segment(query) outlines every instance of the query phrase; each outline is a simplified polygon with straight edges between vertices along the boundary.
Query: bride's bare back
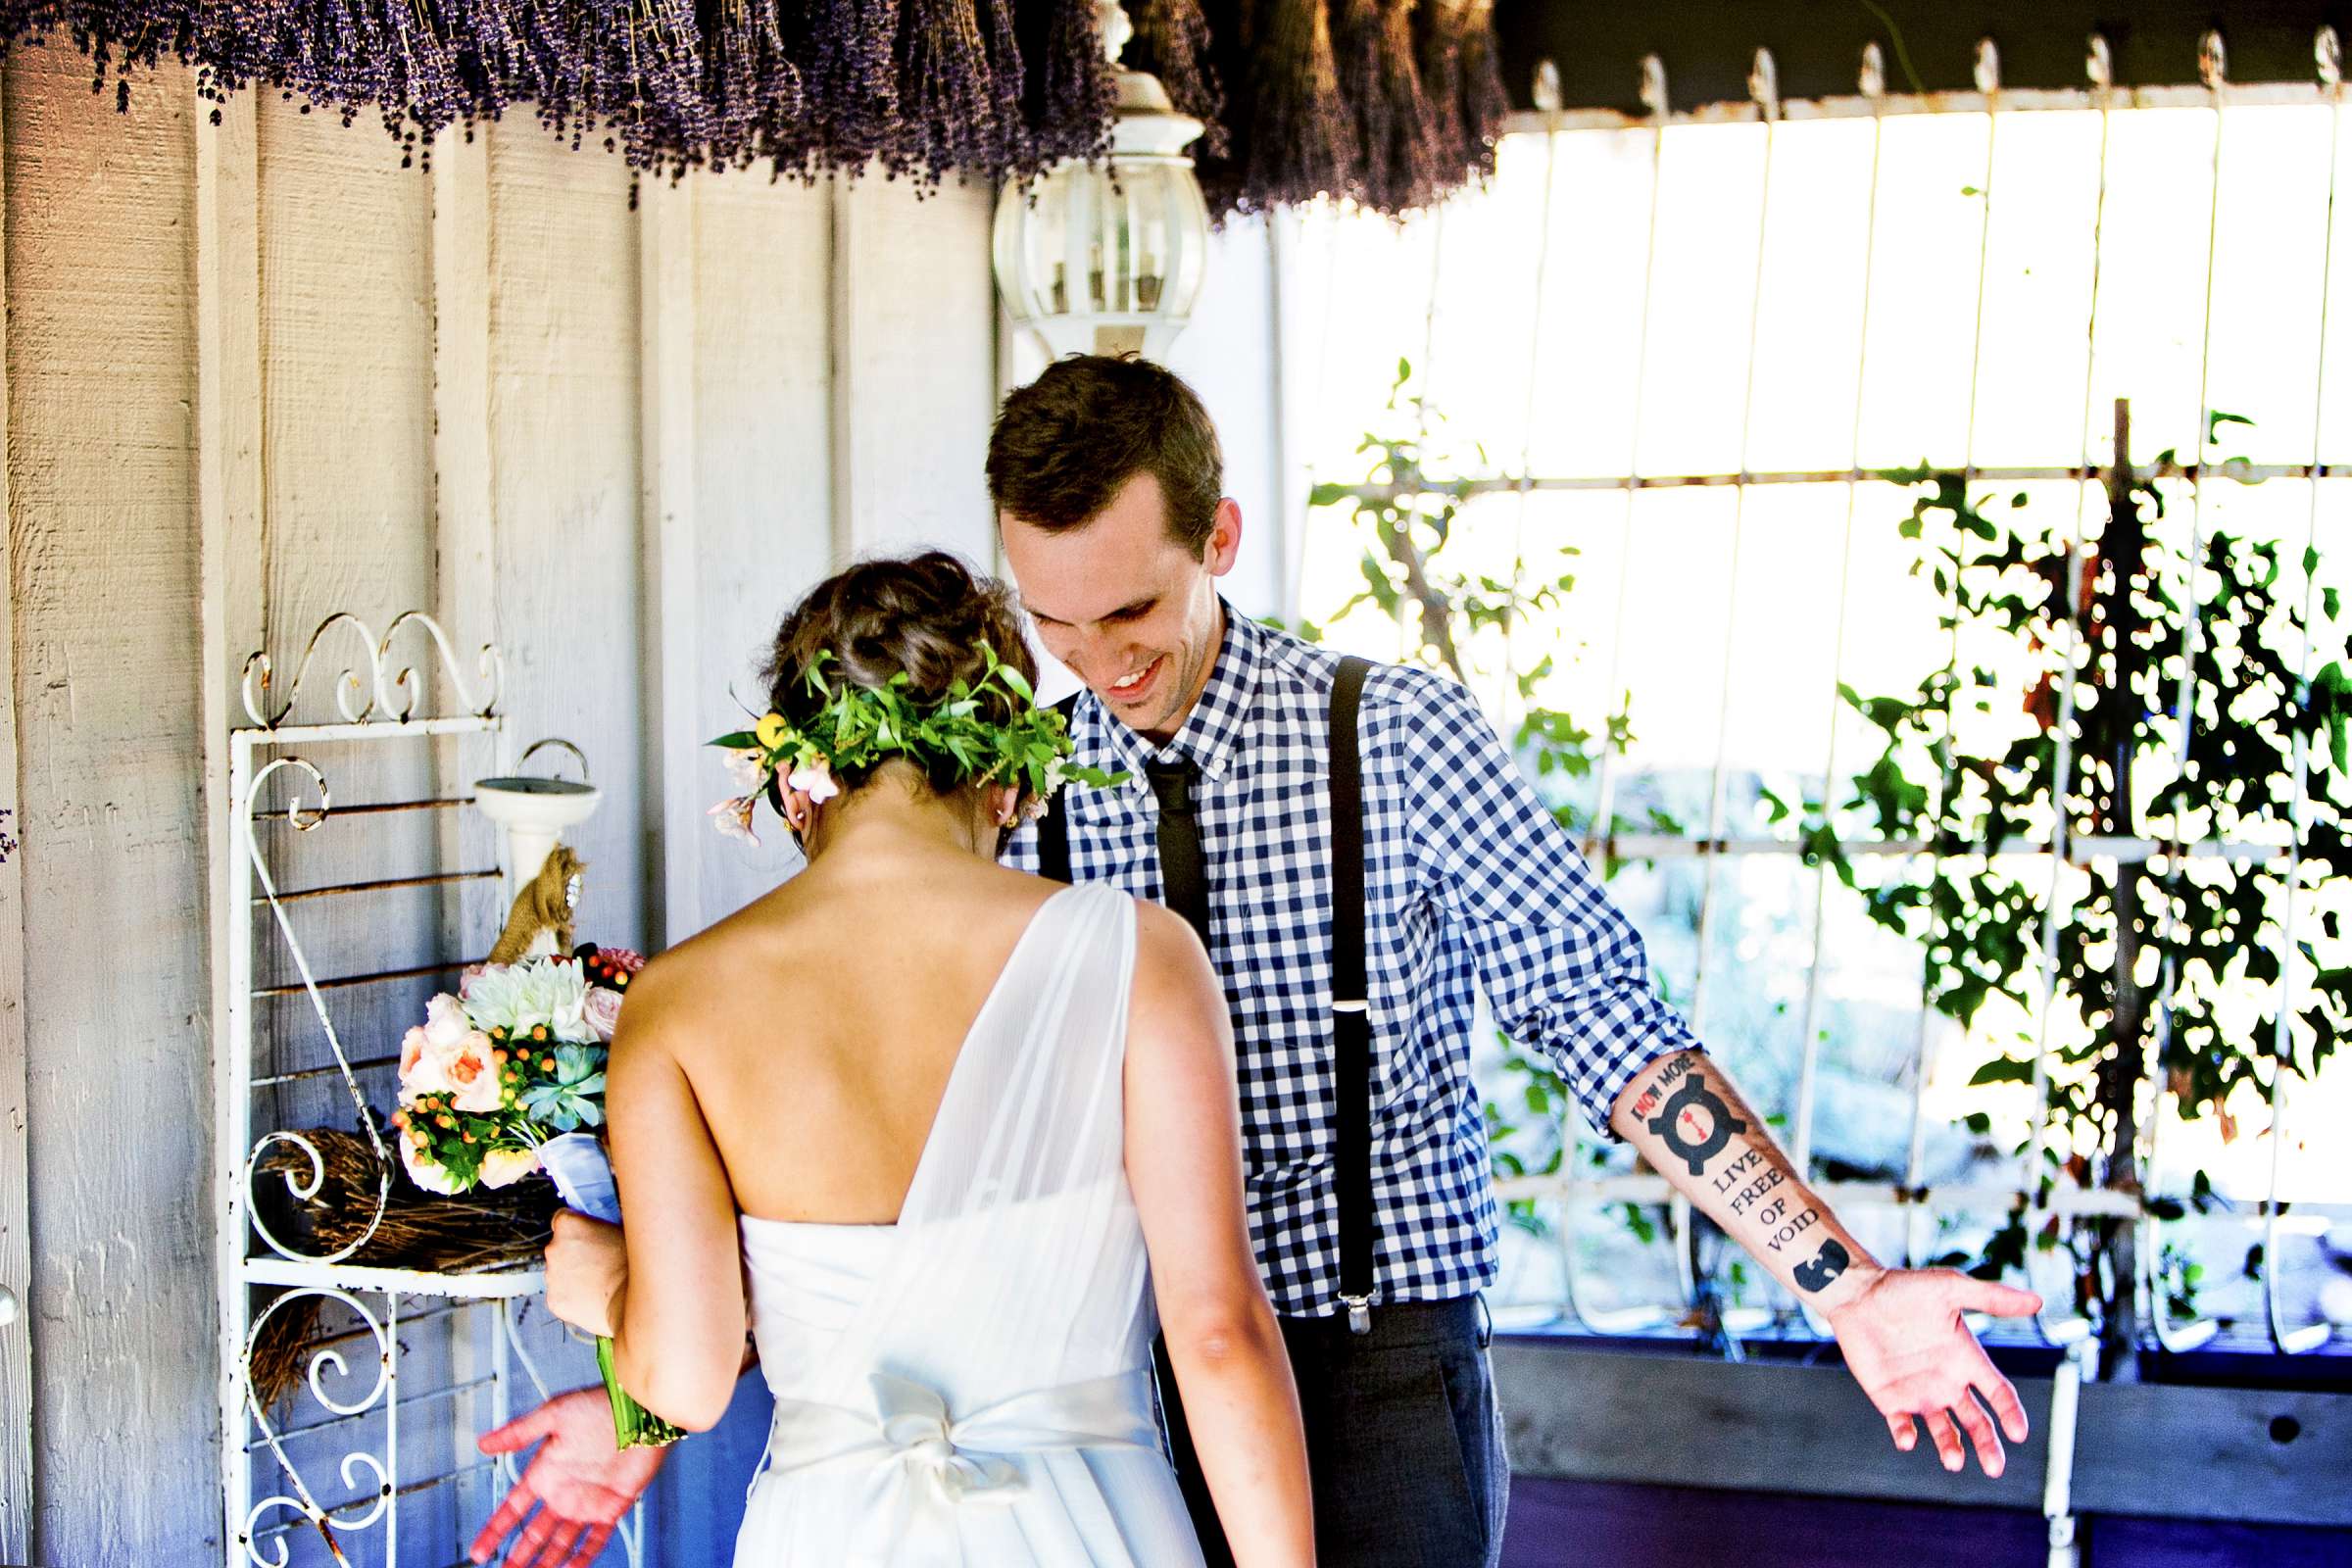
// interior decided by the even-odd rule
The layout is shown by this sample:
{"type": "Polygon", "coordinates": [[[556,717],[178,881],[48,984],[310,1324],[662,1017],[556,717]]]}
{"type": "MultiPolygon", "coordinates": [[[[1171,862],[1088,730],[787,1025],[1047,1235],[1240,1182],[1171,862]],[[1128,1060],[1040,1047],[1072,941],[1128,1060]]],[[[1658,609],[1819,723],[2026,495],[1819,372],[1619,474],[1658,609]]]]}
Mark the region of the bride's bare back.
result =
{"type": "Polygon", "coordinates": [[[676,1050],[744,1213],[765,1219],[885,1225],[896,1220],[964,1038],[1032,917],[1057,885],[964,855],[916,846],[875,845],[857,857],[831,857],[663,957],[661,987],[629,1004],[660,1015],[630,1019],[633,1025],[657,1024],[676,1050]]]}

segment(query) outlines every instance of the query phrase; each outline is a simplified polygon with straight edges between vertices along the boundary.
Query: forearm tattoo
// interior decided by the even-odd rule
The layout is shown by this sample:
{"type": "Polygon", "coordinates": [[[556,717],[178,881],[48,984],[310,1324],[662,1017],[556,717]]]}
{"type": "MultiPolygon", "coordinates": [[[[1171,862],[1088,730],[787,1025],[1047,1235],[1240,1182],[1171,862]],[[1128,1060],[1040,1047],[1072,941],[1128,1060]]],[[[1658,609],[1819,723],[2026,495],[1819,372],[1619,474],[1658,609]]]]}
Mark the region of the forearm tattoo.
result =
{"type": "MultiPolygon", "coordinates": [[[[1734,1136],[1750,1130],[1686,1055],[1669,1061],[1634,1101],[1632,1110],[1694,1177],[1708,1176],[1715,1194],[1725,1199],[1734,1217],[1752,1221],[1769,1251],[1778,1255],[1824,1220],[1820,1208],[1810,1203],[1791,1214],[1791,1196],[1778,1191],[1790,1181],[1787,1166],[1767,1165],[1767,1149],[1740,1139],[1734,1153],[1710,1174],[1707,1166],[1734,1146],[1734,1136]]],[[[1832,1237],[1811,1257],[1793,1266],[1794,1281],[1805,1293],[1818,1294],[1841,1276],[1853,1261],[1847,1249],[1832,1237]]]]}
{"type": "MultiPolygon", "coordinates": [[[[1704,1076],[1694,1071],[1646,1120],[1650,1131],[1664,1140],[1669,1150],[1687,1162],[1690,1175],[1702,1175],[1707,1161],[1723,1151],[1735,1133],[1747,1131],[1746,1124],[1733,1116],[1723,1100],[1708,1088],[1704,1076]]],[[[1673,1080],[1666,1076],[1660,1086],[1673,1080]]]]}
{"type": "Polygon", "coordinates": [[[1850,1253],[1835,1238],[1826,1241],[1815,1258],[1796,1265],[1793,1275],[1796,1284],[1807,1293],[1818,1294],[1840,1276],[1851,1262],[1850,1253]]]}

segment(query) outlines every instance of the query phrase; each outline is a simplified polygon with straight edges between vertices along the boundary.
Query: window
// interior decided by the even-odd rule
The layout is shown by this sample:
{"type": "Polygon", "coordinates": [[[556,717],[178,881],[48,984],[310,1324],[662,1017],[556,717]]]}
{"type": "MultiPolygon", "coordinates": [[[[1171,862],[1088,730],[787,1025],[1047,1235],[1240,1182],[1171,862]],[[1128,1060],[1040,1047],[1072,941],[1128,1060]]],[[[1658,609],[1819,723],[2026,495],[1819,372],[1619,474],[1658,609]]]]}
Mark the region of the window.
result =
{"type": "MultiPolygon", "coordinates": [[[[1363,481],[1362,433],[1414,419],[1384,409],[1401,358],[1444,421],[1431,443],[1482,479],[1455,525],[1464,552],[1500,572],[1515,553],[1577,583],[1556,612],[1471,650],[1482,693],[1504,721],[1516,717],[1512,672],[1554,658],[1537,700],[1591,724],[1625,701],[1635,738],[1624,756],[1554,794],[1582,821],[1661,811],[1677,828],[1624,839],[1615,894],[1644,931],[1662,984],[1820,1175],[1851,1178],[1833,1199],[1883,1256],[1979,1248],[2021,1189],[2032,1088],[1968,1081],[2005,1043],[2042,1039],[2039,1007],[1994,1002],[1963,1029],[1924,1007],[1920,946],[1870,921],[1855,896],[1799,858],[1766,798],[1815,798],[1867,763],[1883,738],[1837,691],[1901,691],[1949,657],[1936,599],[1898,527],[1916,493],[1883,474],[1915,465],[1964,472],[1969,490],[2065,536],[2105,517],[2116,400],[2130,400],[2132,462],[2206,460],[2201,478],[2162,478],[2168,538],[2277,540],[2297,599],[2306,544],[2319,551],[2321,584],[2352,586],[2352,270],[2335,204],[2345,122],[2318,89],[2260,89],[2218,103],[2200,92],[2135,95],[2156,107],[1960,107],[1895,100],[1792,107],[1791,118],[1594,124],[1508,138],[1491,191],[1406,224],[1330,213],[1286,221],[1306,314],[1289,375],[1307,388],[1314,478],[1363,481]],[[1894,1182],[1941,1192],[1925,1209],[1890,1201],[1894,1182]]],[[[2263,1287],[2246,1271],[2266,1193],[2297,1200],[2276,1242],[2286,1317],[2352,1321],[2352,1285],[2328,1260],[2352,1247],[2352,1173],[2316,1133],[2352,1115],[2352,1070],[2290,1083],[2288,1136],[2276,1157],[2257,1087],[2184,1119],[2176,1095],[2160,1095],[2151,1191],[2186,1195],[2201,1170],[2235,1208],[2163,1227],[2160,1244],[2205,1271],[2195,1310],[2230,1318],[2259,1344],[2263,1287]]],[[[1510,1242],[1503,1293],[1538,1318],[1571,1292],[1593,1322],[1643,1323],[1685,1293],[1670,1256],[1594,1214],[1604,1200],[1663,1194],[1586,1155],[1569,1184],[1541,1184],[1553,1240],[1510,1242]]],[[[1358,589],[1361,547],[1335,507],[1309,514],[1297,612],[1318,620],[1358,589]]],[[[2295,930],[2325,967],[2344,965],[2341,886],[2301,895],[2295,930]]],[[[1956,723],[2015,727],[2032,672],[1977,649],[2005,698],[1956,723]]],[[[1326,628],[1333,643],[1397,658],[1397,623],[1365,606],[1326,628]]],[[[2051,883],[2048,817],[1997,861],[2031,887],[2051,883]]],[[[1792,1301],[1749,1271],[1724,1290],[1788,1319],[1792,1301]]],[[[2251,990],[2223,1009],[2249,1038],[2267,1026],[2251,990]]],[[[2344,622],[2314,602],[2318,647],[2342,646],[2344,622]]],[[[2062,1004],[2047,1028],[2052,1049],[2086,1034],[2062,1004]]],[[[2293,984],[2309,985],[2314,965],[2278,945],[2293,984]]]]}

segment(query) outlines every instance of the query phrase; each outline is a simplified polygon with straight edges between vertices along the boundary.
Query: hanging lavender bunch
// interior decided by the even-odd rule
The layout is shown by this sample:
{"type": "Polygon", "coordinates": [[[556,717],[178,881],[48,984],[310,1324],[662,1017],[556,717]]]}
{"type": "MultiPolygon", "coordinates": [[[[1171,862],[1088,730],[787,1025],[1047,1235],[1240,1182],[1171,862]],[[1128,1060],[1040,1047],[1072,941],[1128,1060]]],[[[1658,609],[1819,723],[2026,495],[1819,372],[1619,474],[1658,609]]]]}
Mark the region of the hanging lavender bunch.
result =
{"type": "Polygon", "coordinates": [[[811,176],[833,169],[856,174],[891,143],[900,108],[895,55],[900,0],[812,0],[805,16],[807,29],[795,58],[799,61],[805,96],[805,131],[798,137],[780,140],[763,149],[781,171],[796,167],[811,176]]]}
{"type": "MultiPolygon", "coordinates": [[[[1092,0],[1056,0],[1044,45],[1036,101],[1028,112],[1028,143],[1022,172],[1038,172],[1064,158],[1095,159],[1106,153],[1117,95],[1116,77],[1106,56],[1092,0]]],[[[1124,58],[1132,63],[1136,49],[1131,39],[1124,58]]]]}
{"type": "Polygon", "coordinates": [[[1422,13],[1426,20],[1421,38],[1421,73],[1425,94],[1435,115],[1446,185],[1493,174],[1495,143],[1507,103],[1496,69],[1496,49],[1492,26],[1491,0],[1429,0],[1422,13]]]}
{"type": "Polygon", "coordinates": [[[711,142],[700,153],[712,169],[746,168],[803,118],[805,102],[799,70],[790,58],[776,0],[721,0],[703,21],[703,93],[710,107],[711,142]]]}
{"type": "Polygon", "coordinates": [[[599,86],[591,110],[609,126],[608,146],[617,146],[632,170],[679,174],[711,143],[715,118],[702,88],[703,63],[700,30],[691,0],[608,0],[594,8],[602,25],[593,43],[594,74],[599,86]]]}
{"type": "Polygon", "coordinates": [[[1256,211],[1345,192],[1353,176],[1355,128],[1341,95],[1324,0],[1266,0],[1259,41],[1250,51],[1250,135],[1239,204],[1256,211]]]}
{"type": "Polygon", "coordinates": [[[1360,153],[1354,194],[1364,207],[1394,217],[1429,204],[1442,192],[1444,162],[1435,119],[1423,90],[1414,53],[1411,18],[1416,0],[1344,0],[1334,31],[1342,93],[1353,114],[1360,153]]]}
{"type": "Polygon", "coordinates": [[[992,0],[904,0],[900,16],[898,65],[900,119],[881,154],[887,177],[910,176],[929,189],[955,170],[1001,172],[1017,162],[1020,133],[1016,111],[1009,123],[978,8],[992,0]]]}
{"type": "Polygon", "coordinates": [[[1198,142],[1195,147],[1197,176],[1213,222],[1221,226],[1227,218],[1251,209],[1245,195],[1251,140],[1255,81],[1251,64],[1264,13],[1273,0],[1232,0],[1208,34],[1209,47],[1202,59],[1210,76],[1225,94],[1218,127],[1223,133],[1214,151],[1198,142]]]}
{"type": "Polygon", "coordinates": [[[1211,29],[1199,0],[1142,0],[1129,8],[1135,30],[1122,55],[1123,65],[1157,76],[1177,111],[1203,121],[1204,131],[1193,148],[1196,158],[1221,158],[1229,152],[1225,97],[1212,57],[1211,29]]]}
{"type": "Polygon", "coordinates": [[[1496,149],[1510,103],[1499,71],[1499,45],[1494,30],[1493,0],[1470,0],[1465,9],[1461,51],[1464,129],[1469,140],[1471,157],[1465,169],[1477,179],[1491,178],[1494,171],[1496,149]]]}
{"type": "MultiPolygon", "coordinates": [[[[127,102],[126,73],[175,60],[194,70],[198,94],[219,107],[235,91],[274,91],[307,114],[322,108],[348,124],[370,109],[416,163],[440,132],[529,103],[543,127],[577,147],[596,136],[641,172],[738,168],[766,157],[779,174],[861,170],[874,161],[933,184],[954,170],[992,178],[1104,147],[1114,88],[1086,0],[1054,0],[1044,52],[1017,31],[1014,0],[0,0],[0,50],[67,36],[91,60],[93,86],[127,102]]],[[[1168,35],[1206,36],[1194,0],[1156,0],[1186,16],[1168,35]]]]}

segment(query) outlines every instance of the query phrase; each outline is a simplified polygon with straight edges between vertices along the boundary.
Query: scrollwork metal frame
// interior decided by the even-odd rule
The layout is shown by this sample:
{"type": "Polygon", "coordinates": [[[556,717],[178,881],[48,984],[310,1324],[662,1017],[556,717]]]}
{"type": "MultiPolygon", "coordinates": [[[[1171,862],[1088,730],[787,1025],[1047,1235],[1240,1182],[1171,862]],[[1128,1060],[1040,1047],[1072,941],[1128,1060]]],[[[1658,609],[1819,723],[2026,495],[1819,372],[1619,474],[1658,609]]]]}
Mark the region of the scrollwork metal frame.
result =
{"type": "Polygon", "coordinates": [[[413,723],[421,697],[416,667],[405,664],[387,680],[391,644],[404,628],[414,625],[428,633],[456,699],[456,707],[476,719],[494,717],[503,682],[503,659],[494,645],[484,644],[476,658],[477,690],[460,668],[460,656],[450,636],[431,615],[411,610],[394,618],[380,640],[358,615],[342,612],[323,619],[308,640],[283,703],[271,709],[270,697],[275,677],[274,662],[267,651],[258,651],[248,658],[241,677],[241,696],[250,723],[264,730],[281,729],[300,702],[302,688],[324,644],[338,627],[348,627],[360,638],[368,675],[364,684],[356,667],[346,665],[336,680],[336,709],[343,724],[413,723]]]}
{"type": "MultiPolygon", "coordinates": [[[[413,1483],[400,1474],[400,1405],[437,1393],[400,1396],[402,1297],[445,1298],[497,1315],[466,1344],[488,1356],[488,1377],[453,1389],[487,1388],[492,1422],[504,1420],[510,1352],[518,1348],[509,1298],[537,1293],[535,1269],[450,1277],[351,1261],[380,1227],[390,1206],[395,1158],[371,1112],[324,992],[296,929],[259,828],[277,819],[304,835],[339,820],[324,768],[298,750],[375,742],[416,746],[446,737],[485,737],[495,753],[487,772],[508,771],[509,735],[497,706],[504,665],[495,647],[484,646],[469,679],[446,631],[428,615],[413,611],[395,617],[380,638],[356,614],[329,615],[311,636],[279,701],[270,656],[258,652],[245,662],[240,691],[250,725],[230,731],[222,890],[224,907],[215,921],[222,946],[216,1105],[222,1488],[226,1568],[287,1568],[290,1530],[316,1529],[335,1564],[354,1561],[337,1533],[369,1532],[368,1558],[398,1568],[400,1497],[416,1487],[463,1478],[482,1465],[413,1483]],[[322,1151],[300,1132],[256,1122],[253,1055],[259,1007],[255,957],[267,931],[282,944],[378,1165],[374,1206],[360,1242],[319,1253],[272,1231],[253,1198],[266,1155],[289,1148],[301,1153],[295,1170],[274,1171],[297,1200],[317,1195],[326,1178],[322,1151]],[[328,1413],[320,1427],[368,1418],[333,1466],[351,1499],[328,1506],[305,1472],[299,1440],[316,1427],[275,1424],[254,1392],[251,1356],[265,1326],[305,1298],[339,1304],[357,1319],[361,1354],[375,1349],[378,1376],[362,1395],[330,1390],[330,1380],[363,1375],[335,1346],[310,1346],[298,1393],[328,1413]],[[340,634],[358,639],[366,662],[340,671],[331,720],[297,722],[303,688],[325,645],[340,634]],[[415,627],[430,638],[454,710],[428,711],[418,668],[392,660],[394,640],[415,627]],[[264,809],[262,800],[271,780],[294,783],[291,801],[264,809]],[[277,1486],[258,1486],[252,1460],[264,1452],[276,1464],[277,1486]],[[256,1288],[279,1292],[255,1309],[256,1288]]],[[[630,1562],[641,1561],[641,1524],[621,1531],[630,1562]]],[[[488,1472],[511,1482],[514,1461],[502,1456],[488,1472]]],[[[350,818],[355,834],[374,818],[364,812],[350,818]]],[[[406,804],[454,809],[457,800],[406,804]]],[[[399,883],[354,884],[360,894],[399,883]]],[[[546,1392],[527,1356],[523,1367],[546,1392]]]]}

